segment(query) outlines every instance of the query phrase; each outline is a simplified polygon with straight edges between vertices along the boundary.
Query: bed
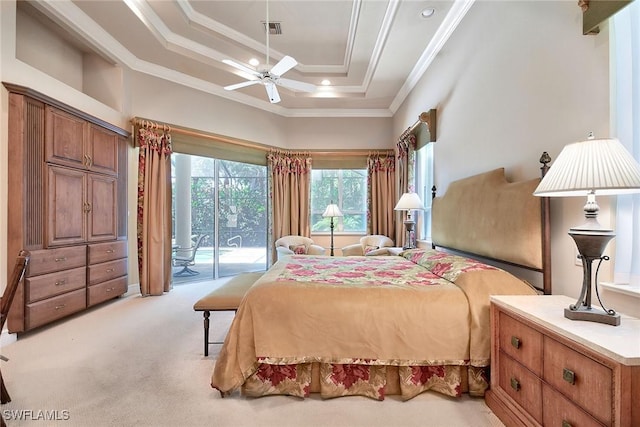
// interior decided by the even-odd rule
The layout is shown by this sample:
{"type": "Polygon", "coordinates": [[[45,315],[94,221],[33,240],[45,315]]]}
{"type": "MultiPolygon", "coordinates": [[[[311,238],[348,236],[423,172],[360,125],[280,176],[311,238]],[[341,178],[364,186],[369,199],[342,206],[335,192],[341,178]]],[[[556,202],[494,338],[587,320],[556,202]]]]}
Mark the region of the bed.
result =
{"type": "Polygon", "coordinates": [[[506,182],[503,168],[453,182],[444,196],[434,198],[432,210],[434,247],[405,250],[398,256],[357,257],[293,256],[279,260],[250,288],[241,303],[216,361],[211,383],[224,397],[238,391],[244,396],[289,395],[304,398],[315,392],[326,398],[350,395],[361,395],[381,400],[389,394],[409,399],[427,390],[433,390],[449,396],[471,395],[482,396],[488,387],[490,352],[489,296],[497,294],[533,294],[551,291],[545,278],[539,289],[485,260],[498,260],[548,276],[548,203],[531,195],[540,179],[517,183],[506,182]],[[465,216],[471,199],[475,203],[471,218],[465,216]],[[483,257],[482,262],[470,257],[472,253],[483,257]],[[479,192],[485,200],[474,200],[479,192]],[[535,213],[525,212],[533,206],[535,213]]]}

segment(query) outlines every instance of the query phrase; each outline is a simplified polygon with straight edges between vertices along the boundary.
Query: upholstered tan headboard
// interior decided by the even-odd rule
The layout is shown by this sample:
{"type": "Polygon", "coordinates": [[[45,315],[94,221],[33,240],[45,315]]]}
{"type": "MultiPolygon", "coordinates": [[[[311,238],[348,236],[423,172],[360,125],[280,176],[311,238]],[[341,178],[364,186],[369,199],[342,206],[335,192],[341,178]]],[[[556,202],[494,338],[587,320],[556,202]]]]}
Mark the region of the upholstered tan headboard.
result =
{"type": "Polygon", "coordinates": [[[491,171],[452,182],[443,196],[434,198],[432,208],[432,240],[434,245],[509,263],[542,272],[545,265],[545,232],[545,219],[541,208],[543,199],[532,195],[540,179],[511,183],[506,180],[503,167],[491,171]]]}

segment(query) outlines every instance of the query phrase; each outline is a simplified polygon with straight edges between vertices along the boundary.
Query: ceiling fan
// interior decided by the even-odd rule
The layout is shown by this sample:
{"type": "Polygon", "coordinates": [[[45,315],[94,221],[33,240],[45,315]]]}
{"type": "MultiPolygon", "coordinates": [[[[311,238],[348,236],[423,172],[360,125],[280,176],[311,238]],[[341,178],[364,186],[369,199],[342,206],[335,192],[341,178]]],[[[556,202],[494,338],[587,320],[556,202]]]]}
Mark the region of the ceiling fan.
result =
{"type": "MultiPolygon", "coordinates": [[[[271,103],[277,103],[281,100],[276,86],[279,85],[294,90],[305,92],[312,92],[316,90],[316,86],[312,84],[308,83],[280,77],[285,73],[297,65],[297,61],[292,56],[285,56],[269,70],[258,71],[252,68],[229,59],[222,60],[222,62],[246,73],[252,77],[247,81],[223,87],[226,90],[233,90],[257,84],[263,84],[271,103]]],[[[266,21],[265,25],[266,35],[266,67],[269,68],[269,8],[267,0],[266,5],[266,21]]]]}

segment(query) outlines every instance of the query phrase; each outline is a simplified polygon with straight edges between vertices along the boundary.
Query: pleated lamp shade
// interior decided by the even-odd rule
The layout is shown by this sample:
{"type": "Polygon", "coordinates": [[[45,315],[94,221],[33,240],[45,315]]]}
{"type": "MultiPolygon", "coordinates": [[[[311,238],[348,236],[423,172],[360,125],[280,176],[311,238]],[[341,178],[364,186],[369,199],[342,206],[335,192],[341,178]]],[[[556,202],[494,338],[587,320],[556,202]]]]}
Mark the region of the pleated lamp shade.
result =
{"type": "Polygon", "coordinates": [[[640,192],[640,166],[618,139],[591,139],[566,145],[534,192],[536,196],[560,197],[567,196],[584,196],[589,194],[602,195],[608,195],[634,193],[640,192]]]}
{"type": "Polygon", "coordinates": [[[398,202],[394,208],[394,210],[423,210],[425,209],[419,197],[416,193],[404,193],[401,197],[398,202]]]}
{"type": "Polygon", "coordinates": [[[339,208],[336,204],[330,203],[327,207],[322,215],[324,217],[342,217],[343,215],[339,208]]]}

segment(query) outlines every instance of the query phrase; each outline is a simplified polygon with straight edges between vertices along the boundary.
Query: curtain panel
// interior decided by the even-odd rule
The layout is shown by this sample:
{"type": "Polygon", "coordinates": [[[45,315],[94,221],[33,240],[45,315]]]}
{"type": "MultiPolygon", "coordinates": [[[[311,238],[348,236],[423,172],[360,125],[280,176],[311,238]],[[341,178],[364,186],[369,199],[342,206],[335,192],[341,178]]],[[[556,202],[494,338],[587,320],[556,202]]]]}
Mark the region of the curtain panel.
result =
{"type": "Polygon", "coordinates": [[[169,132],[151,128],[139,127],[136,131],[136,141],[139,148],[138,185],[137,228],[138,263],[140,291],[142,296],[159,295],[169,291],[171,287],[171,168],[170,158],[172,150],[171,141],[171,136],[169,132]]]}
{"type": "Polygon", "coordinates": [[[295,235],[310,237],[310,225],[309,220],[310,210],[311,158],[309,152],[293,152],[277,150],[270,150],[267,155],[268,178],[269,194],[271,202],[270,209],[270,229],[268,234],[271,260],[276,260],[274,241],[285,235],[295,235]]]}
{"type": "Polygon", "coordinates": [[[395,224],[395,213],[393,209],[397,201],[395,156],[391,155],[381,155],[378,153],[373,153],[368,156],[367,163],[367,170],[368,174],[367,185],[367,234],[372,235],[378,234],[386,236],[397,242],[395,224]]]}
{"type": "MultiPolygon", "coordinates": [[[[416,137],[412,132],[407,135],[403,135],[396,145],[397,155],[398,188],[396,202],[404,192],[415,192],[415,178],[416,156],[416,137]]],[[[395,227],[397,239],[396,238],[396,246],[404,246],[406,238],[404,227],[403,218],[397,222],[395,227]]]]}
{"type": "MultiPolygon", "coordinates": [[[[613,96],[615,108],[614,128],[617,137],[636,160],[640,161],[640,2],[632,2],[613,17],[611,37],[613,70],[612,77],[614,92],[613,96]]],[[[614,282],[640,284],[640,194],[617,195],[616,220],[616,248],[614,270],[614,282]]]]}

